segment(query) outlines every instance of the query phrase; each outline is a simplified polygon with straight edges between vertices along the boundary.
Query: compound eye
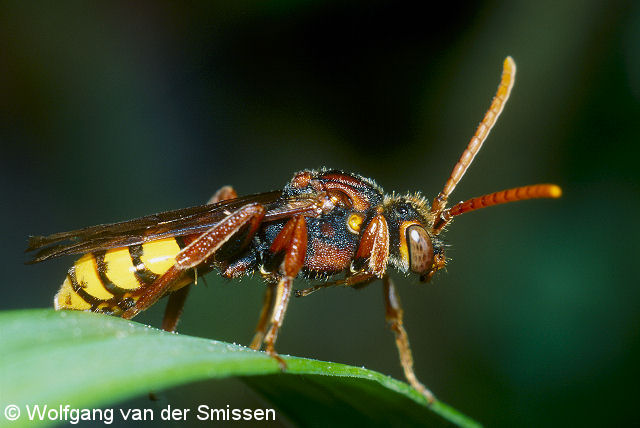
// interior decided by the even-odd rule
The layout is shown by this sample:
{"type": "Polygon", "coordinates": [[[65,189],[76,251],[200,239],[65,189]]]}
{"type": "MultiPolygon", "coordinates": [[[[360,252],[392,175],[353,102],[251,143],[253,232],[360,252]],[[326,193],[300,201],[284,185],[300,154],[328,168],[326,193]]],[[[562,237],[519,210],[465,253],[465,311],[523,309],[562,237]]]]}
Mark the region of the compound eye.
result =
{"type": "Polygon", "coordinates": [[[408,248],[410,269],[413,272],[419,274],[426,274],[432,269],[434,260],[433,246],[430,238],[424,227],[417,225],[410,225],[406,231],[406,239],[408,248]]]}

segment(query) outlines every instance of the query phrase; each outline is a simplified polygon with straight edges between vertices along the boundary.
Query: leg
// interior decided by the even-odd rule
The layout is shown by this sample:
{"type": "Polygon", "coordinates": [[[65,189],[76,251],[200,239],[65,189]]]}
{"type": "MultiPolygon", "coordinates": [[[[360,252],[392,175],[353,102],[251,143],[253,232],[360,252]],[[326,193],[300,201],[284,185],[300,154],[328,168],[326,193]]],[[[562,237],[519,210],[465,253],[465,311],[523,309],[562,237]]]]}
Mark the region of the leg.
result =
{"type": "Polygon", "coordinates": [[[169,295],[169,300],[166,307],[162,323],[162,328],[166,331],[173,332],[175,331],[180,317],[183,311],[184,305],[192,284],[183,287],[174,292],[169,295]]]}
{"type": "Polygon", "coordinates": [[[230,186],[224,186],[218,190],[207,202],[207,204],[214,204],[224,200],[233,199],[237,198],[237,194],[234,189],[230,186]]]}
{"type": "MultiPolygon", "coordinates": [[[[358,265],[363,261],[367,262],[365,271],[379,278],[383,277],[385,273],[389,258],[389,238],[388,225],[384,216],[380,214],[373,218],[362,234],[359,245],[354,258],[354,262],[358,265]]],[[[360,265],[357,270],[361,270],[360,265]]]]}
{"type": "Polygon", "coordinates": [[[272,357],[277,360],[282,370],[286,369],[286,364],[283,359],[279,356],[275,350],[275,343],[279,329],[282,325],[287,306],[290,299],[293,282],[293,278],[289,277],[281,279],[276,288],[276,294],[271,317],[271,325],[264,339],[265,347],[265,351],[272,357]]]}
{"type": "Polygon", "coordinates": [[[293,281],[304,264],[307,247],[307,231],[305,218],[300,215],[289,220],[274,240],[269,251],[274,255],[284,252],[284,257],[279,269],[281,277],[276,289],[275,297],[272,306],[270,325],[264,340],[266,352],[272,357],[277,360],[283,370],[286,368],[286,364],[275,350],[275,344],[278,332],[282,324],[291,295],[293,281]]]}
{"type": "Polygon", "coordinates": [[[250,345],[250,349],[258,350],[261,348],[267,328],[267,323],[272,313],[274,301],[273,299],[274,293],[274,287],[272,284],[268,284],[265,293],[262,308],[254,337],[250,345]]]}
{"type": "Polygon", "coordinates": [[[154,281],[150,286],[140,290],[141,292],[135,304],[124,312],[123,311],[122,318],[127,319],[131,319],[139,313],[152,305],[164,295],[171,287],[174,284],[180,280],[185,272],[184,270],[180,269],[174,265],[161,276],[154,281]]]}
{"type": "Polygon", "coordinates": [[[204,233],[180,251],[175,259],[175,264],[149,286],[140,291],[140,295],[134,306],[125,311],[121,317],[130,319],[156,302],[178,281],[183,277],[187,270],[198,266],[214,254],[221,246],[246,225],[251,226],[246,239],[250,239],[258,228],[265,214],[265,208],[259,204],[249,204],[231,214],[204,233]]]}
{"type": "Polygon", "coordinates": [[[403,311],[400,305],[399,297],[391,280],[388,275],[383,278],[383,289],[385,301],[386,315],[386,319],[395,335],[396,341],[401,363],[405,376],[413,388],[420,392],[427,400],[431,404],[434,400],[434,396],[417,378],[413,369],[413,359],[410,347],[407,333],[403,326],[403,311]]]}
{"type": "Polygon", "coordinates": [[[340,286],[351,287],[355,289],[360,289],[365,287],[377,278],[375,275],[362,271],[343,279],[328,283],[321,283],[305,289],[295,291],[294,293],[295,297],[305,297],[321,289],[336,286],[340,286]]]}
{"type": "MultiPolygon", "coordinates": [[[[180,317],[182,314],[186,299],[190,290],[191,284],[190,284],[170,294],[168,300],[163,319],[162,328],[167,331],[171,332],[175,331],[180,317]]],[[[214,204],[224,200],[237,198],[237,194],[231,186],[224,186],[217,191],[209,200],[206,204],[214,204]]],[[[195,278],[197,284],[197,272],[194,272],[195,278]]]]}
{"type": "Polygon", "coordinates": [[[244,226],[249,225],[249,229],[245,238],[244,245],[248,244],[259,227],[265,214],[265,208],[261,205],[257,203],[252,203],[244,206],[228,216],[207,231],[180,251],[175,258],[175,266],[180,269],[184,270],[196,267],[208,259],[224,244],[232,238],[234,234],[241,230],[244,226]]]}

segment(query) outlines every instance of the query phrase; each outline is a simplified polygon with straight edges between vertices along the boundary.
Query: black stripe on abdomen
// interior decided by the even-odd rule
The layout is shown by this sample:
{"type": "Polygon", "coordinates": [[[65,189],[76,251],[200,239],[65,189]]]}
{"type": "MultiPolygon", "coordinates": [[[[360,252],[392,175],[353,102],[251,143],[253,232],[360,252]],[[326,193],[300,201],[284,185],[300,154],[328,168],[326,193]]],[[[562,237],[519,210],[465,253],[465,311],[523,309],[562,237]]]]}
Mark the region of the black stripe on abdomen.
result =
{"type": "MultiPolygon", "coordinates": [[[[127,293],[131,293],[133,290],[119,287],[119,286],[111,281],[107,275],[107,272],[109,268],[105,262],[105,257],[106,251],[99,251],[94,253],[94,257],[95,257],[98,275],[105,289],[116,297],[120,297],[127,293]]],[[[139,282],[141,287],[143,284],[139,282]]]]}
{"type": "Polygon", "coordinates": [[[141,244],[129,246],[129,253],[131,257],[133,265],[135,268],[134,274],[142,286],[148,286],[152,284],[158,277],[158,275],[149,270],[142,261],[141,258],[143,254],[143,248],[141,244]]]}

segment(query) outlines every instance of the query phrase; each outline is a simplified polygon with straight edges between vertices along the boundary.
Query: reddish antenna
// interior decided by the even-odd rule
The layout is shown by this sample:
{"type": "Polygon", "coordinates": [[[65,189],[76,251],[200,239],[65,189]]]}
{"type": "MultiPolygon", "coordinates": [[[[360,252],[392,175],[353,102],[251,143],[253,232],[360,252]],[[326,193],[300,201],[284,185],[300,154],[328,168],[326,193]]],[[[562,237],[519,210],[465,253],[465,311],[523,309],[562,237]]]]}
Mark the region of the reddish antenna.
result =
{"type": "Polygon", "coordinates": [[[473,198],[455,205],[448,209],[442,211],[434,226],[434,233],[438,234],[442,229],[447,224],[456,216],[479,209],[506,203],[537,198],[558,198],[562,196],[562,191],[560,187],[554,184],[535,184],[496,192],[473,198]]]}
{"type": "Polygon", "coordinates": [[[525,186],[497,192],[473,198],[455,205],[449,209],[445,209],[449,197],[462,178],[495,124],[509,97],[515,80],[516,64],[509,55],[504,61],[500,84],[489,108],[467,147],[454,167],[443,189],[434,200],[430,211],[434,216],[434,222],[433,233],[437,234],[456,216],[474,210],[504,203],[536,198],[559,198],[562,192],[559,186],[552,184],[541,184],[525,186]]]}
{"type": "Polygon", "coordinates": [[[431,208],[431,212],[438,216],[445,207],[449,196],[453,191],[458,183],[461,179],[472,162],[475,156],[480,150],[489,133],[496,122],[503,109],[505,104],[509,97],[515,80],[516,66],[512,58],[509,55],[504,61],[503,66],[503,70],[499,86],[490,106],[483,119],[457,163],[454,167],[443,189],[435,199],[431,208]]]}

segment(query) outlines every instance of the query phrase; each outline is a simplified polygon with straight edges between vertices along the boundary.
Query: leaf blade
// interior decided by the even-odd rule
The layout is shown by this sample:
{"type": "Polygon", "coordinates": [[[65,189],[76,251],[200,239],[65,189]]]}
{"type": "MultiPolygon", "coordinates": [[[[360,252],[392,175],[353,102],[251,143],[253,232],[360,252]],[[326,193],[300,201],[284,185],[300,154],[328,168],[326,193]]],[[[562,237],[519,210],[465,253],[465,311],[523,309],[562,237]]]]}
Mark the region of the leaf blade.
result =
{"type": "Polygon", "coordinates": [[[263,395],[293,421],[306,425],[337,420],[374,424],[399,419],[417,425],[443,420],[461,426],[479,426],[476,422],[438,401],[428,408],[424,398],[407,384],[376,372],[356,367],[296,357],[284,356],[288,366],[286,374],[281,373],[277,363],[265,354],[238,345],[164,332],[138,323],[98,314],[47,310],[23,310],[0,313],[2,353],[0,359],[0,374],[3,384],[11,388],[0,388],[0,403],[15,404],[24,409],[27,404],[46,404],[50,406],[69,404],[74,408],[87,408],[105,406],[154,391],[204,379],[241,376],[248,385],[263,395]]]}

